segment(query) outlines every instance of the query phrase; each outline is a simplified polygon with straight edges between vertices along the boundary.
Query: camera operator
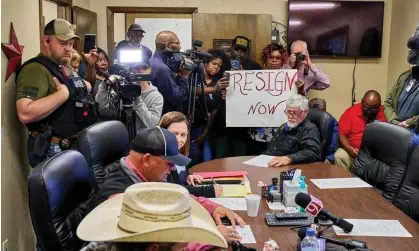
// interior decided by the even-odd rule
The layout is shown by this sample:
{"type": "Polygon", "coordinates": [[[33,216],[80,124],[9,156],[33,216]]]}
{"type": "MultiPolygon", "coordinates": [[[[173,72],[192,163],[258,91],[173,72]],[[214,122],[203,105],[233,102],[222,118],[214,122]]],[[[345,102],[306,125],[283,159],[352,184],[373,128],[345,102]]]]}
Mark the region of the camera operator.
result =
{"type": "Polygon", "coordinates": [[[119,58],[119,51],[122,49],[132,48],[133,47],[137,49],[140,49],[142,53],[141,53],[144,58],[150,59],[152,55],[152,51],[147,47],[141,44],[145,32],[141,25],[134,23],[135,24],[131,24],[129,28],[127,33],[128,41],[126,40],[120,41],[117,45],[115,49],[115,54],[114,58],[119,58]]]}
{"type": "Polygon", "coordinates": [[[226,54],[219,50],[209,50],[208,52],[211,56],[211,58],[205,58],[201,67],[197,71],[199,72],[198,76],[197,87],[195,87],[197,96],[196,100],[194,121],[191,128],[190,158],[192,159],[191,166],[198,164],[202,161],[208,161],[212,159],[212,152],[208,135],[208,132],[212,130],[208,128],[208,118],[211,126],[221,104],[220,93],[221,90],[227,88],[229,85],[229,81],[223,76],[224,70],[222,70],[224,65],[229,63],[229,60],[226,54]],[[205,100],[202,97],[202,86],[204,84],[205,100]],[[207,104],[208,114],[205,113],[205,106],[204,101],[207,104]]]}
{"type": "MultiPolygon", "coordinates": [[[[156,46],[156,50],[153,56],[151,57],[150,62],[152,70],[152,81],[164,98],[163,110],[163,114],[172,111],[182,111],[182,108],[188,96],[188,77],[192,70],[185,69],[182,63],[178,69],[171,69],[166,63],[168,59],[172,57],[174,52],[179,52],[181,48],[179,39],[176,34],[170,31],[162,31],[157,34],[155,42],[156,46]]],[[[190,59],[184,59],[188,61],[192,63],[190,59]]]]}
{"type": "MultiPolygon", "coordinates": [[[[27,144],[29,164],[34,167],[48,157],[52,157],[62,151],[74,147],[80,131],[94,123],[96,117],[94,113],[94,102],[88,91],[87,85],[71,67],[70,64],[75,40],[80,38],[74,34],[73,27],[68,21],[61,19],[54,19],[45,26],[42,40],[44,47],[42,51],[38,56],[27,61],[19,68],[16,75],[17,91],[17,98],[16,105],[18,116],[21,122],[26,125],[30,133],[27,144]]],[[[88,68],[93,68],[97,60],[96,50],[92,50],[86,57],[88,68]]]]}
{"type": "Polygon", "coordinates": [[[298,39],[297,41],[293,42],[291,46],[291,54],[289,60],[289,64],[292,69],[297,69],[298,73],[298,78],[296,82],[296,85],[298,89],[298,94],[306,96],[310,89],[320,90],[324,90],[330,86],[330,81],[327,75],[318,68],[313,64],[311,62],[309,53],[307,47],[307,43],[298,39]]]}
{"type": "MultiPolygon", "coordinates": [[[[137,133],[140,129],[154,127],[158,124],[162,114],[163,102],[163,98],[155,86],[154,87],[150,81],[138,81],[136,83],[141,90],[141,95],[134,99],[135,123],[135,128],[137,133]]],[[[113,117],[117,112],[118,107],[112,103],[108,96],[109,84],[115,84],[110,81],[106,80],[100,84],[98,92],[96,96],[96,101],[98,105],[99,114],[100,118],[114,119],[113,117]]],[[[141,63],[133,64],[130,69],[135,73],[142,74],[150,74],[151,70],[149,60],[143,58],[141,63]]],[[[122,100],[120,100],[120,107],[122,107],[122,100]]]]}

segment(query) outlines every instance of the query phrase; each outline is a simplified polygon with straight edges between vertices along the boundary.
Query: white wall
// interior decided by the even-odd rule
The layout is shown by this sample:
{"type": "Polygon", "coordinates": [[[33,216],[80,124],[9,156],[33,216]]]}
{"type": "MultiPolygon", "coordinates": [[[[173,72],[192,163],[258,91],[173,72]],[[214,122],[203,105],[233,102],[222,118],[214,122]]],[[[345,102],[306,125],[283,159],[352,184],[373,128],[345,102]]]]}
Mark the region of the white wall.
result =
{"type": "MultiPolygon", "coordinates": [[[[2,198],[1,209],[2,218],[1,223],[1,242],[8,239],[9,247],[8,251],[31,251],[35,250],[35,240],[28,207],[28,185],[27,181],[30,168],[27,162],[26,151],[26,145],[27,131],[17,118],[15,102],[16,93],[15,89],[14,74],[10,77],[8,81],[4,82],[8,61],[3,52],[1,58],[1,124],[2,128],[1,145],[1,196],[2,198]]],[[[39,5],[38,1],[32,0],[1,0],[1,43],[10,43],[10,23],[13,22],[16,33],[19,43],[25,47],[23,51],[23,61],[35,56],[39,53],[40,43],[39,38],[39,5]]]]}
{"type": "MultiPolygon", "coordinates": [[[[118,42],[126,39],[126,30],[129,28],[124,26],[126,26],[125,19],[125,13],[115,13],[114,16],[114,41],[117,45],[118,42]]],[[[102,48],[106,50],[107,50],[106,44],[105,43],[104,47],[100,47],[102,48]]],[[[105,36],[106,38],[106,33],[105,36]]]]}
{"type": "Polygon", "coordinates": [[[57,18],[57,11],[58,7],[56,3],[47,0],[43,0],[42,7],[43,16],[45,17],[45,25],[49,23],[51,21],[57,18]]]}

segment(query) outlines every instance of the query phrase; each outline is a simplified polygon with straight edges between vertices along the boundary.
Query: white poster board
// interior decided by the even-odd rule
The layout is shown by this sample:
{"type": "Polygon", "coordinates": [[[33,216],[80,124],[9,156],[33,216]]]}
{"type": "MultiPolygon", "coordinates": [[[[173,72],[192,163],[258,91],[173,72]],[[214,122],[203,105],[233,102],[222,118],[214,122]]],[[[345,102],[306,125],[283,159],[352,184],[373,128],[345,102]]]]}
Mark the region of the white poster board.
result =
{"type": "Polygon", "coordinates": [[[230,71],[230,84],[227,90],[226,105],[226,119],[227,127],[278,127],[288,120],[284,112],[286,106],[286,102],[289,97],[297,93],[297,89],[295,85],[297,78],[297,71],[293,69],[291,70],[284,70],[230,71]]]}
{"type": "Polygon", "coordinates": [[[135,23],[141,25],[145,32],[144,37],[141,43],[149,48],[154,54],[155,48],[155,39],[157,34],[161,31],[171,31],[175,33],[178,37],[181,43],[181,51],[192,48],[192,19],[164,18],[135,18],[135,23]]]}

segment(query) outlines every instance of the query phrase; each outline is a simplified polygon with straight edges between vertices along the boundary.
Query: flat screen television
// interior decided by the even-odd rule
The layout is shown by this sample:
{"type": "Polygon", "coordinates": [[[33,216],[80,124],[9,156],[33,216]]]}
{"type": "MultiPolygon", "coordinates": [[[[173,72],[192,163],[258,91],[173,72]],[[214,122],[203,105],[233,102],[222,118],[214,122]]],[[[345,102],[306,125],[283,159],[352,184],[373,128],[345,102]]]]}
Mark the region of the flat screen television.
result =
{"type": "Polygon", "coordinates": [[[303,40],[307,42],[308,48],[311,56],[316,57],[347,57],[356,58],[360,57],[371,58],[381,58],[384,10],[384,1],[318,1],[296,0],[289,0],[288,44],[290,45],[297,40],[303,40]]]}

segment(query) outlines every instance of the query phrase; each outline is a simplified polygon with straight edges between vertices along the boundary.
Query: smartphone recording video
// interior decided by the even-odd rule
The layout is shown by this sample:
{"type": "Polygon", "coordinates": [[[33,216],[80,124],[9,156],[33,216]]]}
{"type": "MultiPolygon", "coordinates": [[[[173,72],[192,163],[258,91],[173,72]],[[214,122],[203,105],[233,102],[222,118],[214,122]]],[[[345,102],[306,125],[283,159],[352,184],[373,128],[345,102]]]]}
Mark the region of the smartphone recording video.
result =
{"type": "Polygon", "coordinates": [[[88,53],[93,49],[95,48],[96,44],[96,34],[85,34],[84,39],[84,53],[88,53]]]}

